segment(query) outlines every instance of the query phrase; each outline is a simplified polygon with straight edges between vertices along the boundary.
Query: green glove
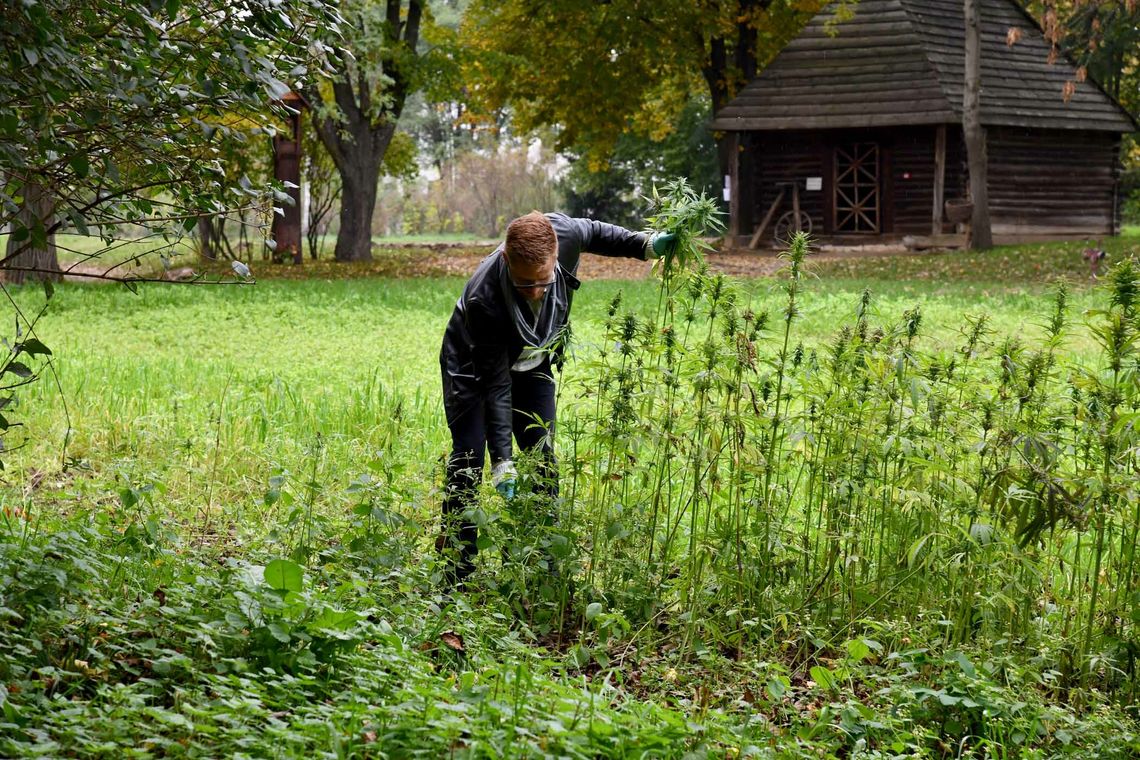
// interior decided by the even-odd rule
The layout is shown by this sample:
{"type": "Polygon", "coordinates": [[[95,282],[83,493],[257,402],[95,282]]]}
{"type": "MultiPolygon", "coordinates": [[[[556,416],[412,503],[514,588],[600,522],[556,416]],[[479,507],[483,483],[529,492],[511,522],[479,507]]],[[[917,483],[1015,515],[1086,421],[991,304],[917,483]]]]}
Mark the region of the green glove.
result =
{"type": "Polygon", "coordinates": [[[648,240],[647,253],[652,258],[661,258],[673,252],[677,242],[677,234],[673,232],[660,232],[655,234],[648,240]]]}
{"type": "Polygon", "coordinates": [[[497,491],[504,500],[510,502],[515,498],[516,488],[516,480],[512,477],[500,481],[495,487],[497,491]]]}

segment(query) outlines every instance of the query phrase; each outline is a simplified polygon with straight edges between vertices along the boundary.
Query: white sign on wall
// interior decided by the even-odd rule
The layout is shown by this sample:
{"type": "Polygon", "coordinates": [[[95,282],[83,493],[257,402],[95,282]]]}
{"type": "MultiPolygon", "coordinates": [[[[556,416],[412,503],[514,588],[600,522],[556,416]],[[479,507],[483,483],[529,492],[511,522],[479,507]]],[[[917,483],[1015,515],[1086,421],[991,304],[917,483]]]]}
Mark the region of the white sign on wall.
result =
{"type": "Polygon", "coordinates": [[[724,179],[723,198],[725,202],[731,201],[731,179],[730,175],[724,175],[724,179]]]}
{"type": "Polygon", "coordinates": [[[822,187],[822,177],[806,177],[806,191],[821,191],[822,187]]]}

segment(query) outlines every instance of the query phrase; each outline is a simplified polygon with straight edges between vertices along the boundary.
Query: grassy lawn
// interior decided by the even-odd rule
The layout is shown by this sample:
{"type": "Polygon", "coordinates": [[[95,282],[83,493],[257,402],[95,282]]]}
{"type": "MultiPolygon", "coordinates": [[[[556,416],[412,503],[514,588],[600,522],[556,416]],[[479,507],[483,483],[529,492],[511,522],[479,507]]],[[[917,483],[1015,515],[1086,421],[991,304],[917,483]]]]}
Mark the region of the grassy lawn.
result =
{"type": "MultiPolygon", "coordinates": [[[[106,415],[102,421],[73,425],[81,442],[86,432],[105,435],[108,423],[128,432],[131,421],[116,404],[108,410],[105,395],[120,396],[130,407],[169,406],[177,398],[181,415],[197,416],[200,423],[224,391],[230,399],[266,396],[279,383],[301,404],[328,409],[342,405],[369,384],[378,383],[410,397],[434,416],[437,412],[439,339],[463,280],[455,277],[438,279],[264,279],[253,286],[147,287],[136,295],[116,287],[61,287],[37,333],[54,351],[72,415],[106,415]]],[[[925,315],[924,331],[936,345],[952,347],[959,338],[966,314],[988,313],[997,333],[1032,336],[1040,331],[1048,309],[1047,285],[1043,281],[1013,282],[973,279],[976,270],[959,282],[929,278],[907,280],[882,270],[865,280],[832,276],[825,271],[807,281],[799,335],[808,345],[825,346],[833,337],[836,323],[852,317],[865,287],[872,291],[874,323],[886,327],[898,321],[906,309],[920,305],[925,315]]],[[[651,313],[658,297],[655,281],[593,281],[584,286],[575,304],[575,330],[584,352],[597,345],[607,305],[619,291],[630,310],[651,313]]],[[[782,296],[780,279],[761,278],[742,283],[746,299],[754,310],[778,313],[782,296]]],[[[63,426],[50,386],[38,384],[27,404],[55,428],[63,426]]],[[[1097,302],[1090,285],[1078,283],[1071,298],[1075,315],[1097,302]]],[[[1079,333],[1069,338],[1069,349],[1078,353],[1092,347],[1079,333]]],[[[445,429],[436,415],[423,434],[441,437],[445,429]]],[[[38,437],[32,461],[43,454],[39,447],[59,440],[54,436],[38,437]]],[[[566,370],[573,380],[578,368],[572,362],[566,370]]]]}
{"type": "MultiPolygon", "coordinates": [[[[28,443],[5,454],[0,576],[25,579],[0,597],[0,607],[24,616],[20,625],[0,622],[1,754],[105,756],[502,756],[809,757],[832,756],[938,757],[941,732],[961,736],[975,755],[1003,751],[1010,756],[1125,756],[1140,745],[1127,694],[1051,687],[1056,661],[1042,644],[984,639],[947,647],[936,610],[879,607],[865,619],[840,624],[790,608],[741,622],[728,604],[695,636],[679,600],[659,602],[631,627],[636,600],[579,587],[570,637],[556,636],[503,543],[483,555],[499,569],[469,595],[443,595],[433,545],[448,440],[439,397],[438,341],[464,280],[455,276],[406,279],[390,276],[416,270],[414,250],[381,249],[371,264],[280,266],[255,263],[256,286],[121,287],[59,286],[36,335],[53,350],[59,386],[50,375],[23,390],[5,413],[28,443]]],[[[992,347],[1008,336],[1039,346],[1049,321],[1051,288],[1059,277],[1070,282],[1070,328],[1056,349],[1067,363],[1093,363],[1099,350],[1084,325],[1106,301],[1072,245],[1014,247],[986,253],[848,259],[815,263],[805,279],[790,347],[825,362],[841,325],[855,325],[863,288],[872,290],[867,333],[898,336],[909,309],[920,308],[922,350],[949,358],[964,342],[968,315],[989,315],[992,347]]],[[[573,429],[597,407],[596,375],[621,352],[606,326],[609,305],[620,292],[623,309],[644,319],[658,308],[657,282],[587,281],[575,300],[576,351],[561,380],[559,449],[568,472],[584,439],[573,429]]],[[[783,277],[741,280],[737,306],[770,315],[760,376],[773,374],[786,298],[783,277]]],[[[605,503],[582,519],[582,535],[613,543],[612,572],[620,574],[625,480],[602,481],[605,503]]],[[[939,476],[900,493],[900,522],[931,492],[958,487],[939,476]]],[[[481,519],[499,537],[524,529],[488,495],[481,519]]],[[[906,413],[922,419],[924,374],[915,369],[906,413]]],[[[793,431],[794,462],[811,462],[812,430],[793,431]]],[[[1011,542],[1025,569],[1009,583],[1033,583],[1032,558],[1011,542]]],[[[1140,243],[1135,237],[1109,241],[1114,261],[1140,243]]],[[[726,580],[709,576],[701,595],[727,596],[726,580]]],[[[42,293],[31,289],[16,296],[27,310],[42,304],[42,293]]],[[[990,383],[1003,366],[995,360],[976,375],[990,383]]],[[[713,333],[698,316],[692,334],[713,333]]],[[[884,364],[884,378],[908,370],[884,364]]],[[[857,556],[837,573],[857,572],[857,556]]]]}
{"type": "MultiPolygon", "coordinates": [[[[194,259],[193,242],[188,238],[170,244],[160,238],[115,240],[108,244],[100,238],[73,234],[60,234],[55,236],[59,261],[64,268],[73,264],[91,264],[106,268],[116,267],[122,274],[160,272],[163,267],[159,256],[165,256],[175,265],[185,265],[194,259]]],[[[0,235],[0,247],[6,248],[8,235],[0,235]]]]}

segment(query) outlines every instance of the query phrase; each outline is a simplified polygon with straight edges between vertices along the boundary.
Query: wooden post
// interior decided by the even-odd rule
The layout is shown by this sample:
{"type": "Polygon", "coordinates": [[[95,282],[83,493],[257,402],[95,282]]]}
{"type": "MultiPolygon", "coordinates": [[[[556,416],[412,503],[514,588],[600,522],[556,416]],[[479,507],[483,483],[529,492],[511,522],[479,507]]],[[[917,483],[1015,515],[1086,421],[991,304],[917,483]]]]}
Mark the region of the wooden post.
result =
{"type": "Polygon", "coordinates": [[[935,158],[933,194],[932,225],[931,235],[939,235],[942,231],[942,222],[944,210],[945,174],[947,132],[945,124],[937,125],[935,140],[935,158]]]}
{"type": "Polygon", "coordinates": [[[1108,234],[1115,237],[1121,233],[1120,204],[1120,177],[1122,164],[1121,161],[1121,140],[1117,139],[1114,144],[1114,148],[1113,152],[1114,160],[1112,173],[1113,179],[1113,187],[1112,207],[1108,234]]]}
{"type": "Polygon", "coordinates": [[[273,137],[274,157],[274,177],[279,181],[293,185],[284,190],[293,200],[293,204],[282,204],[283,214],[274,214],[272,226],[273,237],[275,242],[274,259],[280,261],[291,259],[297,266],[303,262],[301,227],[300,176],[301,143],[300,139],[301,109],[303,101],[295,93],[288,93],[282,102],[293,110],[289,114],[289,134],[279,134],[273,137]]]}
{"type": "Polygon", "coordinates": [[[965,70],[963,104],[963,125],[968,159],[970,199],[974,205],[968,240],[970,249],[987,249],[993,246],[988,197],[988,177],[986,132],[981,123],[980,106],[982,66],[980,0],[964,0],[965,32],[965,70]]]}
{"type": "Polygon", "coordinates": [[[744,225],[741,185],[741,160],[740,144],[741,140],[739,132],[730,132],[727,141],[730,197],[729,202],[729,222],[728,234],[731,239],[748,233],[744,225]]]}
{"type": "Polygon", "coordinates": [[[797,233],[802,231],[800,220],[800,199],[798,185],[799,187],[798,180],[796,180],[792,187],[793,199],[793,208],[794,228],[797,233]]]}

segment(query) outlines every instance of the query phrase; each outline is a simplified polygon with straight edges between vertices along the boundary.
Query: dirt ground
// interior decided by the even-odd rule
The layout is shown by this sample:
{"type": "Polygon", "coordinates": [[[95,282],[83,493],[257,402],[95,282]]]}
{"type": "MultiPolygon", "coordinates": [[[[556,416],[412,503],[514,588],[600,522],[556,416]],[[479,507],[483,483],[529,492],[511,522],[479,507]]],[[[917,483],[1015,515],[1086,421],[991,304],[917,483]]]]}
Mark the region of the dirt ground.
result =
{"type": "MultiPolygon", "coordinates": [[[[482,259],[498,245],[492,240],[484,244],[467,244],[460,246],[444,244],[401,249],[397,256],[401,261],[401,276],[437,276],[443,274],[468,276],[482,259]]],[[[736,249],[707,253],[706,259],[712,271],[738,276],[750,277],[772,275],[785,264],[775,250],[767,249],[756,250],[736,249]]],[[[578,273],[582,279],[639,279],[651,276],[653,263],[618,257],[607,257],[587,253],[582,255],[578,273]]],[[[902,246],[868,246],[861,248],[839,248],[825,247],[814,252],[812,258],[814,262],[855,257],[873,257],[909,254],[902,246]]]]}
{"type": "MultiPolygon", "coordinates": [[[[307,258],[301,267],[259,261],[249,262],[257,277],[294,279],[315,278],[337,279],[365,276],[408,277],[468,276],[483,258],[497,247],[495,240],[460,244],[381,245],[373,248],[373,261],[341,264],[329,260],[313,261],[307,258]]],[[[705,254],[711,271],[745,277],[768,276],[779,270],[784,262],[770,249],[754,250],[738,249],[705,254]]],[[[623,258],[583,254],[578,273],[582,279],[642,279],[651,275],[653,263],[623,258]]],[[[104,261],[87,261],[64,267],[66,280],[87,283],[106,283],[111,280],[96,278],[109,273],[113,275],[163,277],[161,270],[152,274],[145,270],[109,267],[104,261]]],[[[908,255],[902,247],[870,246],[863,248],[823,248],[813,252],[813,262],[860,257],[875,257],[908,255]]],[[[202,270],[209,277],[232,278],[227,261],[202,267],[201,262],[191,267],[179,267],[170,274],[202,270]]]]}
{"type": "MultiPolygon", "coordinates": [[[[739,249],[707,253],[705,257],[711,271],[723,273],[734,276],[751,277],[772,275],[784,266],[785,262],[772,250],[755,250],[739,249]]],[[[584,279],[636,279],[649,276],[653,264],[627,259],[616,259],[588,254],[583,254],[578,274],[584,279]]],[[[867,256],[906,255],[901,247],[896,250],[868,250],[846,249],[822,250],[812,255],[813,263],[836,259],[867,256]]]]}

